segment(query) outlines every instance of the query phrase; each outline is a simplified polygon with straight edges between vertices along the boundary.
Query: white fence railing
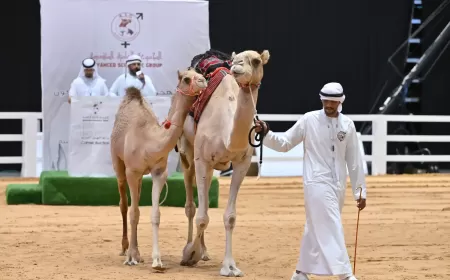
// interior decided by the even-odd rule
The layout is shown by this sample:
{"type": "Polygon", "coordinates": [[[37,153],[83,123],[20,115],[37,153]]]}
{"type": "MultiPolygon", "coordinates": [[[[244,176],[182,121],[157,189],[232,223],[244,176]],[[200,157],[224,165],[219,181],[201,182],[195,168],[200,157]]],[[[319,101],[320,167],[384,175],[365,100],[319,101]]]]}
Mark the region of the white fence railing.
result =
{"type": "MultiPolygon", "coordinates": [[[[450,162],[450,155],[387,155],[387,142],[450,142],[450,134],[445,136],[437,135],[388,135],[387,130],[387,126],[388,122],[425,122],[450,123],[450,116],[430,116],[408,115],[348,115],[353,121],[358,122],[364,121],[372,122],[372,135],[362,135],[360,139],[364,142],[372,142],[372,155],[365,156],[365,160],[372,162],[372,175],[381,175],[386,174],[386,162],[450,162]]],[[[0,119],[22,119],[23,126],[22,130],[22,134],[0,134],[0,142],[15,141],[22,141],[22,157],[0,157],[0,164],[6,164],[17,163],[22,164],[21,177],[38,177],[37,170],[37,164],[43,160],[39,155],[43,152],[37,149],[37,142],[42,140],[42,135],[39,131],[38,121],[42,118],[42,113],[0,113],[0,119]]],[[[261,120],[270,121],[284,121],[295,122],[303,115],[289,115],[261,114],[259,116],[261,120]]]]}
{"type": "MultiPolygon", "coordinates": [[[[450,142],[450,130],[446,136],[438,135],[388,135],[388,122],[423,122],[450,123],[450,116],[401,115],[346,115],[356,122],[372,122],[372,135],[361,135],[362,142],[372,142],[372,155],[366,155],[364,160],[372,162],[372,175],[382,175],[386,174],[386,170],[387,162],[450,162],[450,155],[387,155],[387,142],[450,142]]],[[[285,121],[294,122],[298,120],[302,115],[260,114],[259,119],[266,121],[285,121]]],[[[253,161],[260,160],[255,158],[253,161]]]]}
{"type": "Polygon", "coordinates": [[[39,132],[39,120],[42,119],[42,113],[4,113],[0,113],[0,119],[22,119],[22,134],[0,134],[0,142],[18,141],[22,141],[22,156],[14,157],[0,157],[0,164],[22,164],[21,175],[23,177],[38,177],[37,170],[37,165],[39,161],[42,161],[42,158],[38,156],[40,151],[37,150],[37,144],[38,140],[42,140],[42,133],[39,132]]]}

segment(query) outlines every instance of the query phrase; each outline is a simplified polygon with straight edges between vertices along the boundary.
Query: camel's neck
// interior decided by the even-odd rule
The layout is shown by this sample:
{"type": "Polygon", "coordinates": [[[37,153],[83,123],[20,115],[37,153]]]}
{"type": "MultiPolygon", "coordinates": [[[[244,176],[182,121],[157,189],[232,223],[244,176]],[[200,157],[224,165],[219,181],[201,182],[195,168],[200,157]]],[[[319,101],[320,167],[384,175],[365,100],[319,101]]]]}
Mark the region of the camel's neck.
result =
{"type": "Polygon", "coordinates": [[[190,108],[194,101],[194,97],[186,96],[179,93],[176,93],[173,98],[172,104],[168,115],[167,120],[172,123],[169,129],[162,128],[165,130],[161,142],[163,145],[162,149],[167,153],[171,151],[175,146],[182,133],[184,124],[186,118],[190,108]]]}
{"type": "Polygon", "coordinates": [[[258,89],[254,89],[250,92],[247,92],[240,88],[237,98],[237,106],[234,117],[233,124],[229,138],[227,148],[230,151],[235,151],[244,150],[249,146],[248,139],[248,135],[253,123],[254,114],[256,109],[256,105],[258,96],[258,89]]]}

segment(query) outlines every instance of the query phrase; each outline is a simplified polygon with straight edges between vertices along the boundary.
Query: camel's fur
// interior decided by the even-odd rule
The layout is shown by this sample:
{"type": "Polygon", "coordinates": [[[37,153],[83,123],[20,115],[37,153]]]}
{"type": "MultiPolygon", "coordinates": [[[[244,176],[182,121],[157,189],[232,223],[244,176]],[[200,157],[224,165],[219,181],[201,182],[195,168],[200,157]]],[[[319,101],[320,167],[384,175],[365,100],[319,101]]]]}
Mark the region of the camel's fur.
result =
{"type": "Polygon", "coordinates": [[[127,254],[125,264],[137,264],[141,260],[138,248],[137,235],[137,226],[139,222],[140,212],[138,207],[139,203],[143,175],[151,173],[153,181],[152,194],[153,262],[152,267],[158,270],[163,270],[158,241],[158,235],[160,219],[159,201],[160,193],[167,177],[167,161],[169,152],[175,147],[177,141],[182,133],[182,128],[188,112],[194,101],[194,96],[199,94],[207,85],[205,78],[193,70],[178,72],[178,89],[172,98],[172,103],[168,115],[168,120],[173,124],[167,129],[161,126],[152,110],[137,88],[128,88],[118,110],[111,136],[111,152],[112,160],[117,179],[120,196],[120,207],[123,223],[122,249],[121,255],[127,254]],[[129,214],[131,230],[130,243],[127,234],[127,219],[128,201],[125,182],[127,182],[130,189],[131,205],[129,214]]]}
{"type": "Polygon", "coordinates": [[[213,169],[226,170],[233,164],[233,172],[230,189],[229,199],[224,216],[224,224],[226,231],[226,250],[222,268],[220,274],[224,276],[243,276],[242,272],[237,268],[232,255],[232,233],[236,219],[236,200],[240,186],[250,165],[253,149],[248,142],[248,135],[252,125],[258,93],[258,85],[263,77],[263,66],[268,62],[270,55],[267,50],[260,54],[254,51],[247,51],[237,54],[233,53],[232,75],[226,76],[218,86],[204,110],[195,131],[193,118],[189,116],[186,120],[183,133],[178,144],[184,175],[186,194],[185,212],[189,222],[187,244],[183,252],[182,265],[193,265],[201,259],[208,260],[209,258],[204,241],[204,234],[209,222],[208,212],[209,200],[209,189],[212,177],[213,169]],[[193,220],[196,210],[193,198],[193,190],[194,178],[196,179],[198,191],[198,211],[196,220],[197,232],[193,238],[193,220]],[[246,86],[250,85],[251,90],[246,86]]]}

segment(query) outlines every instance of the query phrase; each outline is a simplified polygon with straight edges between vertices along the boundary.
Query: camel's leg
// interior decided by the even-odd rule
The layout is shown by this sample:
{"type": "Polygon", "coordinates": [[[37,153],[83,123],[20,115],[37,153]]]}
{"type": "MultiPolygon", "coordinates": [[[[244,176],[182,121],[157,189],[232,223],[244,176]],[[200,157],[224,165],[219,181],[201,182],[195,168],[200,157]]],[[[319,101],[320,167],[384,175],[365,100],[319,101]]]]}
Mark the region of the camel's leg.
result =
{"type": "Polygon", "coordinates": [[[122,217],[123,225],[122,245],[122,249],[119,255],[124,257],[129,246],[129,243],[127,233],[127,223],[128,199],[126,189],[126,181],[125,166],[123,161],[116,157],[113,157],[113,164],[117,179],[118,184],[118,188],[120,196],[120,200],[119,204],[122,217]]]}
{"type": "Polygon", "coordinates": [[[139,197],[139,201],[140,201],[142,186],[142,177],[140,177],[138,185],[139,187],[139,192],[138,190],[139,197]]]}
{"type": "MultiPolygon", "coordinates": [[[[142,187],[142,181],[143,177],[142,175],[139,179],[138,185],[139,189],[138,194],[138,202],[140,202],[141,193],[142,187]]],[[[144,262],[143,258],[140,257],[139,252],[138,250],[138,258],[140,259],[139,262],[144,262]]],[[[136,238],[136,244],[137,248],[139,248],[138,241],[136,238]]],[[[139,206],[139,203],[138,204],[139,206]]]]}
{"type": "MultiPolygon", "coordinates": [[[[188,234],[187,243],[192,242],[193,236],[193,221],[196,211],[196,206],[194,200],[194,191],[193,187],[195,176],[195,171],[193,151],[193,147],[187,141],[183,136],[181,141],[185,141],[183,145],[184,151],[180,153],[180,157],[183,169],[186,194],[185,213],[188,219],[188,234]]],[[[201,239],[201,243],[203,255],[202,256],[202,260],[206,261],[210,260],[204,240],[204,233],[201,239]]],[[[180,265],[188,265],[183,261],[181,261],[180,265]]]]}
{"type": "Polygon", "coordinates": [[[205,236],[206,230],[205,230],[202,235],[201,239],[202,253],[202,260],[205,261],[209,261],[210,259],[209,255],[207,251],[207,248],[205,244],[205,236]]]}
{"type": "Polygon", "coordinates": [[[195,215],[196,211],[196,206],[194,202],[194,196],[193,185],[195,173],[195,169],[193,159],[193,151],[191,150],[192,146],[188,148],[190,149],[185,151],[185,153],[180,153],[180,157],[183,169],[184,177],[184,181],[186,194],[185,211],[186,216],[188,219],[188,234],[187,243],[192,242],[193,228],[193,219],[195,215]]]}
{"type": "Polygon", "coordinates": [[[192,242],[188,243],[185,247],[183,251],[183,257],[182,262],[190,266],[196,264],[203,256],[201,241],[202,236],[207,228],[209,221],[208,211],[209,203],[209,189],[211,182],[212,178],[213,168],[206,163],[200,160],[195,160],[195,169],[197,185],[198,195],[198,208],[196,221],[197,229],[196,235],[194,237],[192,242]]]}
{"type": "Polygon", "coordinates": [[[127,169],[126,171],[126,175],[131,197],[131,204],[129,214],[131,230],[130,244],[124,264],[133,265],[137,265],[140,261],[140,256],[138,248],[137,235],[137,228],[139,221],[140,214],[139,205],[139,183],[142,177],[142,173],[131,171],[127,169]]]}
{"type": "Polygon", "coordinates": [[[167,179],[167,168],[163,169],[157,169],[154,171],[152,171],[152,178],[153,182],[152,191],[152,211],[151,218],[153,234],[153,245],[152,260],[153,258],[152,268],[159,271],[165,270],[165,267],[163,267],[159,246],[159,235],[160,215],[159,202],[162,189],[167,179]]]}
{"type": "Polygon", "coordinates": [[[245,177],[249,167],[251,163],[251,153],[246,155],[246,157],[243,161],[239,162],[233,162],[233,171],[230,188],[229,198],[225,212],[223,218],[225,228],[226,232],[226,247],[224,260],[220,271],[220,275],[224,276],[233,277],[239,277],[244,275],[237,267],[234,259],[232,253],[232,238],[233,230],[235,226],[236,218],[236,201],[239,190],[242,183],[245,177]]]}

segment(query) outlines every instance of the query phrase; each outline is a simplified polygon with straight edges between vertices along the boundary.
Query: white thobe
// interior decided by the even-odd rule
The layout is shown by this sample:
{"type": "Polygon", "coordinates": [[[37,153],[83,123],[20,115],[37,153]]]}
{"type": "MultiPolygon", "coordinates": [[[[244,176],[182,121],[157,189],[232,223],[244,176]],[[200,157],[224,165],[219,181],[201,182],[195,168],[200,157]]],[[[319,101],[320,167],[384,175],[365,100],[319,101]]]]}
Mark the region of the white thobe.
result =
{"type": "Polygon", "coordinates": [[[109,92],[104,79],[100,77],[91,78],[81,77],[77,77],[72,81],[69,91],[69,97],[82,96],[108,96],[109,92]]]}
{"type": "Polygon", "coordinates": [[[297,270],[307,274],[324,275],[351,275],[352,271],[350,262],[345,243],[344,234],[341,218],[341,212],[344,204],[347,174],[347,168],[350,176],[354,199],[359,199],[359,192],[358,187],[362,187],[362,198],[366,198],[366,190],[362,156],[358,144],[357,134],[353,121],[341,113],[337,118],[328,118],[323,110],[317,110],[305,114],[296,124],[283,134],[279,135],[269,132],[264,139],[264,145],[279,152],[286,152],[303,141],[304,145],[304,165],[303,175],[306,221],[297,270]]]}
{"type": "Polygon", "coordinates": [[[115,81],[111,87],[110,92],[112,96],[125,96],[127,88],[133,86],[139,89],[143,96],[156,96],[156,90],[149,76],[144,75],[145,81],[145,86],[139,78],[128,73],[127,75],[123,74],[118,77],[115,81]]]}

